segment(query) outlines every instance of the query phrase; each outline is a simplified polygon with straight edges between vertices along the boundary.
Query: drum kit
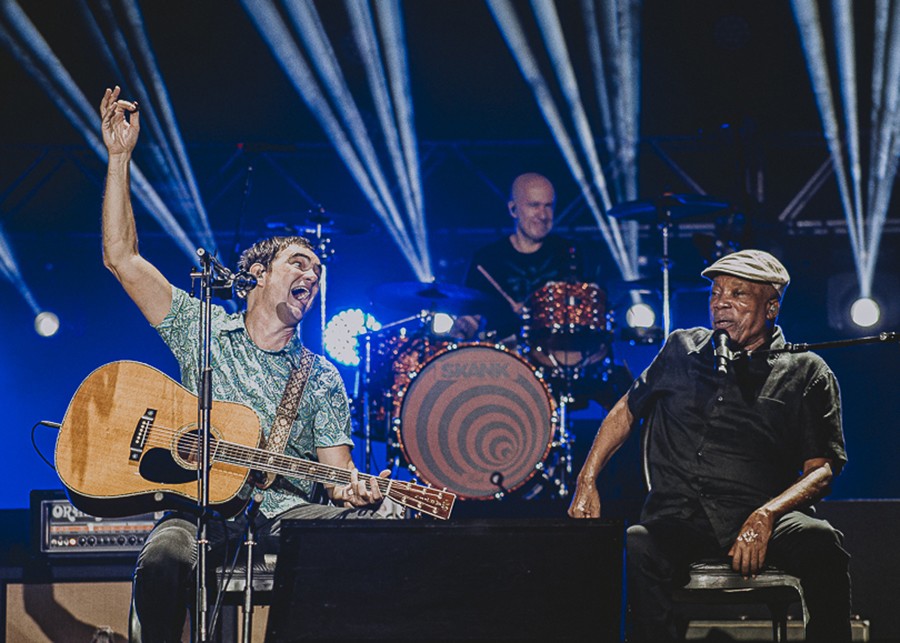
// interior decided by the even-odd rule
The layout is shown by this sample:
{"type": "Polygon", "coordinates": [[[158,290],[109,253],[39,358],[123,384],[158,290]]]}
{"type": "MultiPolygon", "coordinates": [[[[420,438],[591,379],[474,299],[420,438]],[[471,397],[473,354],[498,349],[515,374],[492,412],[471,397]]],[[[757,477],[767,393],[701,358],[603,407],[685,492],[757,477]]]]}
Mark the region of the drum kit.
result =
{"type": "Polygon", "coordinates": [[[523,306],[521,331],[515,344],[486,341],[462,341],[432,330],[437,313],[475,314],[484,306],[485,296],[479,291],[457,286],[415,283],[388,283],[375,290],[375,297],[390,297],[393,304],[420,312],[358,336],[361,359],[359,387],[354,400],[357,420],[368,447],[371,440],[386,441],[394,466],[405,467],[414,476],[431,485],[453,491],[462,500],[498,500],[511,497],[532,498],[540,494],[560,499],[569,496],[572,473],[572,442],[568,410],[590,386],[611,387],[609,372],[612,367],[612,319],[606,308],[606,292],[595,283],[550,282],[535,292],[523,306]]]}
{"type": "MultiPolygon", "coordinates": [[[[372,470],[372,441],[385,441],[393,467],[406,467],[412,476],[433,486],[453,491],[460,499],[493,501],[513,497],[529,499],[544,495],[559,500],[570,495],[573,469],[570,411],[593,400],[608,408],[623,394],[633,378],[626,367],[613,361],[614,315],[608,306],[606,290],[597,284],[553,280],[535,291],[522,307],[520,331],[514,342],[463,341],[433,330],[437,314],[477,314],[485,307],[484,293],[452,284],[409,282],[384,284],[374,291],[373,300],[385,301],[408,316],[358,336],[360,363],[357,384],[351,401],[358,433],[366,440],[366,468],[372,470]]],[[[661,266],[666,334],[669,329],[668,307],[670,294],[668,239],[673,222],[718,212],[728,205],[704,196],[667,194],[658,199],[625,203],[610,211],[610,215],[625,220],[658,223],[663,240],[661,266]]],[[[328,258],[326,233],[341,232],[341,223],[321,210],[303,232],[313,235],[328,258]]]]}

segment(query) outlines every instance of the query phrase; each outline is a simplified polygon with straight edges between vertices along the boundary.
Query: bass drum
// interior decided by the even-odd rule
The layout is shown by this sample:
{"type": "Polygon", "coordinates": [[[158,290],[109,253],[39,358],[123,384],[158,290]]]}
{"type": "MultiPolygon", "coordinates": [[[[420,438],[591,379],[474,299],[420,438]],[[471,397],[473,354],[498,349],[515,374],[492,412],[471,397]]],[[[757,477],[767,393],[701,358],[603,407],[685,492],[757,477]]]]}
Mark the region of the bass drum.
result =
{"type": "Polygon", "coordinates": [[[461,499],[490,500],[521,487],[541,468],[551,449],[557,421],[555,404],[547,386],[528,362],[504,348],[489,344],[460,344],[450,346],[430,357],[402,392],[394,422],[399,444],[411,471],[429,485],[455,492],[461,499]]]}

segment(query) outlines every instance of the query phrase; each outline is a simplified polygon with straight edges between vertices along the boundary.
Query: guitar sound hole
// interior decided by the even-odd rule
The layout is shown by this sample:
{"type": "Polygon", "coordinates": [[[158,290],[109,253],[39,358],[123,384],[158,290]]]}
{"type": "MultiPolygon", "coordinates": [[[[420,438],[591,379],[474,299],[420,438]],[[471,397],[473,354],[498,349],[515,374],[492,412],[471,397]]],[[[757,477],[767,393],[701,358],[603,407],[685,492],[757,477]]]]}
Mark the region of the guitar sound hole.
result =
{"type": "Polygon", "coordinates": [[[176,446],[177,457],[183,462],[196,466],[199,460],[198,455],[198,447],[197,432],[194,431],[181,435],[178,439],[176,446]]]}
{"type": "MultiPolygon", "coordinates": [[[[199,463],[199,450],[200,444],[197,431],[192,431],[182,434],[178,439],[176,445],[177,458],[183,463],[193,467],[198,467],[199,463]]],[[[215,453],[216,441],[214,436],[210,438],[210,453],[215,453]]]]}

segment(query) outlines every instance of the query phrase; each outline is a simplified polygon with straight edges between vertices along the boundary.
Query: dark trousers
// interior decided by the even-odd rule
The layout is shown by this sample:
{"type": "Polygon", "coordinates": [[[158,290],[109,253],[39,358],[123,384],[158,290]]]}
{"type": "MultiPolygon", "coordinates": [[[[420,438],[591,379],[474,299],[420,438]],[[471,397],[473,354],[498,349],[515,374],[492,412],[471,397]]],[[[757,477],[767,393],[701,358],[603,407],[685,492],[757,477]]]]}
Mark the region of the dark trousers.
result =
{"type": "MultiPolygon", "coordinates": [[[[139,555],[133,579],[133,596],[129,638],[132,643],[177,643],[181,641],[188,607],[193,608],[195,599],[197,552],[197,521],[189,515],[173,513],[166,516],[154,527],[139,555]]],[[[379,517],[372,511],[345,509],[322,505],[310,504],[296,507],[274,518],[255,517],[256,554],[277,553],[281,522],[285,519],[350,519],[379,517]]],[[[210,547],[207,567],[211,574],[222,561],[230,562],[235,550],[240,549],[247,523],[242,517],[231,521],[209,521],[207,531],[210,547]]],[[[216,586],[213,579],[208,587],[216,586]]]]}
{"type": "MultiPolygon", "coordinates": [[[[690,563],[706,558],[724,557],[729,549],[719,546],[707,524],[671,519],[661,519],[630,527],[627,532],[627,578],[630,612],[629,627],[632,641],[669,641],[683,639],[687,623],[676,613],[671,598],[672,590],[687,583],[690,563]]],[[[790,512],[777,522],[767,551],[766,562],[800,578],[809,617],[806,632],[807,641],[850,641],[850,601],[849,556],[842,546],[842,535],[826,521],[814,518],[800,512],[790,512]]]]}

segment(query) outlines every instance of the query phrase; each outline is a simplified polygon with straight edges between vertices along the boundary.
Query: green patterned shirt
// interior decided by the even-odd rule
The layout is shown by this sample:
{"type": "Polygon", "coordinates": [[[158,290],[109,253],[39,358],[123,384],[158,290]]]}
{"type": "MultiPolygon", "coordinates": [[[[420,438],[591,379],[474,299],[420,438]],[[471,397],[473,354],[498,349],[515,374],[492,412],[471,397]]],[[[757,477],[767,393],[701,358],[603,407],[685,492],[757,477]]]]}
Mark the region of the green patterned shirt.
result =
{"type": "MultiPolygon", "coordinates": [[[[238,402],[247,405],[258,414],[264,434],[268,436],[292,368],[299,365],[301,346],[299,331],[283,349],[276,351],[262,350],[254,344],[246,330],[243,313],[228,314],[220,305],[211,307],[211,346],[210,361],[213,372],[213,399],[238,402]]],[[[343,445],[352,447],[350,414],[346,390],[337,369],[322,356],[316,355],[311,370],[285,450],[288,455],[315,460],[316,448],[343,445]]],[[[200,302],[181,289],[173,287],[172,307],[164,320],[155,327],[179,363],[183,385],[196,394],[198,390],[198,355],[200,302]]],[[[269,518],[309,500],[312,489],[310,482],[279,476],[274,484],[265,491],[260,511],[269,518]]]]}

